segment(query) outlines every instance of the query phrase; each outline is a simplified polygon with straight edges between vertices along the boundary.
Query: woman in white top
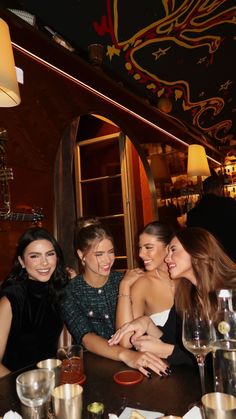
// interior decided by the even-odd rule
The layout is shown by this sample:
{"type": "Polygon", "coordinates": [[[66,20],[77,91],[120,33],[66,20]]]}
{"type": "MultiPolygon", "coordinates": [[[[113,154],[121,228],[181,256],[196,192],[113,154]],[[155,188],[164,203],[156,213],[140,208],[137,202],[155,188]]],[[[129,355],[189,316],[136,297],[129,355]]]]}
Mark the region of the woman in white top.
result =
{"type": "MultiPolygon", "coordinates": [[[[145,269],[143,275],[131,281],[129,277],[125,278],[120,282],[119,291],[119,296],[116,314],[116,329],[120,328],[124,324],[144,315],[148,315],[156,325],[164,326],[168,318],[170,310],[174,302],[174,296],[177,283],[171,280],[169,275],[167,266],[164,260],[167,253],[167,246],[172,238],[173,234],[173,230],[170,225],[155,221],[146,225],[139,236],[139,256],[143,261],[145,269]]],[[[130,336],[125,336],[121,343],[126,347],[131,347],[130,336]]]]}

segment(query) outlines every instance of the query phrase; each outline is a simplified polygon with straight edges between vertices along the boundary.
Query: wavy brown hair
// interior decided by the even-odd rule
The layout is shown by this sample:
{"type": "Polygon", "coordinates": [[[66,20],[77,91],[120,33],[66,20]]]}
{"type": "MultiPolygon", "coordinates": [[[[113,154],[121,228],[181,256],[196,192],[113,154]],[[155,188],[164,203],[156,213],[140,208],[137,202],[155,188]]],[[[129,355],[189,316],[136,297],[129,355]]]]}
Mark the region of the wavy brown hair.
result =
{"type": "Polygon", "coordinates": [[[212,234],[202,228],[194,227],[188,227],[178,231],[175,235],[191,258],[192,266],[197,285],[195,287],[187,278],[182,278],[177,289],[175,297],[175,304],[177,311],[181,314],[185,309],[194,310],[194,307],[201,305],[204,312],[208,311],[213,317],[217,304],[216,291],[223,288],[236,290],[236,264],[226,254],[219,243],[212,234]]]}

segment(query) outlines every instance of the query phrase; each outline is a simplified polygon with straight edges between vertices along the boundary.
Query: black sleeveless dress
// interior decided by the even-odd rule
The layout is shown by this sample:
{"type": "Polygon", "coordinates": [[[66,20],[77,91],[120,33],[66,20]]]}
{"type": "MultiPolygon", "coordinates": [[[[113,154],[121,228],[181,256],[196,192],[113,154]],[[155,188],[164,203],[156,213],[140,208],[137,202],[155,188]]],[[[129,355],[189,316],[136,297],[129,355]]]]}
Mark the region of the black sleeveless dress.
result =
{"type": "Polygon", "coordinates": [[[55,357],[57,349],[59,337],[62,330],[63,324],[60,314],[59,306],[53,305],[49,294],[49,283],[27,280],[7,287],[2,290],[0,294],[0,298],[4,296],[9,300],[12,310],[12,322],[4,356],[2,362],[9,370],[14,371],[44,359],[55,357]]]}

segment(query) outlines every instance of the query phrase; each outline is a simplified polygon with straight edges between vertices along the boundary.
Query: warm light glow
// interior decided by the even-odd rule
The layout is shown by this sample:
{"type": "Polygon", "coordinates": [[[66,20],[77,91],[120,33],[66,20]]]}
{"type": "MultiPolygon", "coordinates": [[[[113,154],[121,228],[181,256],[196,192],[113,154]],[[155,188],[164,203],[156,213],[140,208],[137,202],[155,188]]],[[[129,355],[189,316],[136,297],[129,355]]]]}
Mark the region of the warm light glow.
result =
{"type": "Polygon", "coordinates": [[[172,111],[172,106],[173,108],[171,100],[169,98],[163,97],[164,98],[160,98],[157,104],[157,108],[161,111],[168,114],[169,113],[172,111]]]}
{"type": "Polygon", "coordinates": [[[0,107],[12,107],[17,105],[21,102],[18,83],[17,81],[15,65],[13,53],[8,25],[0,18],[0,107]]]}
{"type": "Polygon", "coordinates": [[[210,171],[206,155],[205,149],[202,145],[193,144],[188,146],[188,157],[187,172],[188,176],[210,176],[210,171]]]}
{"type": "Polygon", "coordinates": [[[166,182],[171,183],[171,177],[168,165],[166,159],[160,154],[154,154],[150,156],[151,160],[150,165],[153,178],[155,182],[166,182]]]}

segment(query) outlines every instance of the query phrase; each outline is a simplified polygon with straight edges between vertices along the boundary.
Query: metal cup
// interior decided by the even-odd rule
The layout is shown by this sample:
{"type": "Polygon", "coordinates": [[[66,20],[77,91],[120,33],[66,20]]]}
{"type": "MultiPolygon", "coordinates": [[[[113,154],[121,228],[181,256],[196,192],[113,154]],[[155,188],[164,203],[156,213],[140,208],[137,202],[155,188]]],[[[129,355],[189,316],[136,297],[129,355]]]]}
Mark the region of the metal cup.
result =
{"type": "Polygon", "coordinates": [[[64,384],[55,388],[52,393],[52,400],[53,410],[55,415],[57,419],[81,419],[82,415],[82,399],[83,387],[77,384],[64,384]]]}
{"type": "Polygon", "coordinates": [[[45,359],[47,360],[43,360],[37,363],[37,368],[45,368],[54,371],[55,375],[55,387],[56,387],[60,384],[61,366],[62,363],[61,360],[57,359],[45,359]]]}
{"type": "Polygon", "coordinates": [[[223,393],[216,392],[214,393],[209,393],[204,395],[201,399],[205,416],[206,419],[236,419],[236,399],[234,396],[223,393]]]}
{"type": "Polygon", "coordinates": [[[182,419],[182,417],[177,416],[173,415],[169,415],[167,416],[161,417],[161,419],[182,419]]]}

